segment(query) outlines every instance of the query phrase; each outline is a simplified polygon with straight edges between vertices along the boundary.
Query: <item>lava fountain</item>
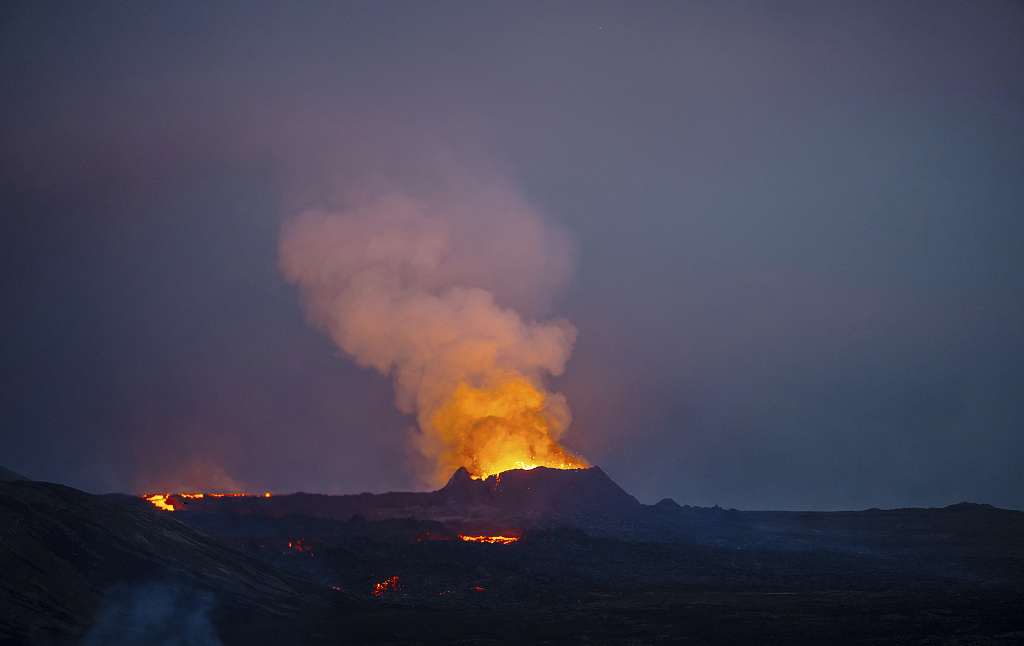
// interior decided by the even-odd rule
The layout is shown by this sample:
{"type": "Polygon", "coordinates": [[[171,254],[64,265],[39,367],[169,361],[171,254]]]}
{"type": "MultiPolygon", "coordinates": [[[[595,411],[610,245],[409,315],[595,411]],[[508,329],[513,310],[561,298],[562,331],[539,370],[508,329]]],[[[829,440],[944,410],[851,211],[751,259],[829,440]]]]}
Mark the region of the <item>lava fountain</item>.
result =
{"type": "Polygon", "coordinates": [[[324,331],[359,365],[393,377],[398,408],[415,415],[422,434],[415,441],[433,466],[425,480],[442,485],[459,466],[478,477],[524,467],[580,468],[589,464],[559,444],[572,418],[565,397],[546,388],[546,378],[563,373],[577,330],[564,319],[532,320],[525,313],[536,314],[570,276],[574,248],[563,230],[546,223],[518,194],[502,185],[490,184],[441,199],[416,199],[397,193],[356,201],[344,209],[306,211],[283,224],[280,241],[280,267],[288,281],[299,285],[309,322],[324,331]]]}
{"type": "Polygon", "coordinates": [[[512,469],[531,469],[539,466],[568,469],[589,466],[579,458],[558,445],[557,440],[569,421],[560,416],[563,402],[556,406],[548,406],[549,399],[560,396],[543,392],[523,377],[509,377],[488,389],[473,388],[464,383],[458,385],[445,406],[432,418],[432,425],[444,443],[453,448],[442,456],[442,468],[451,473],[463,465],[473,475],[480,478],[512,469]]]}

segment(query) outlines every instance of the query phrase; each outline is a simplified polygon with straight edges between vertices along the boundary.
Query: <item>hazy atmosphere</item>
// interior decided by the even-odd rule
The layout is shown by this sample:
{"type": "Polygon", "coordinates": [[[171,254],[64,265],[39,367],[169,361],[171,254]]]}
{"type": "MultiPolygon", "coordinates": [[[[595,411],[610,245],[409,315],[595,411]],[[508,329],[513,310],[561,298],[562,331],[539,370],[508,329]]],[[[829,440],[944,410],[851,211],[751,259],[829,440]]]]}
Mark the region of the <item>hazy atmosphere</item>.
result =
{"type": "Polygon", "coordinates": [[[470,373],[533,386],[546,403],[534,440],[558,455],[596,465],[644,504],[670,496],[681,504],[758,509],[852,509],[947,505],[965,500],[1024,510],[1024,89],[1024,6],[1018,3],[636,2],[4,3],[0,11],[0,464],[26,476],[98,492],[218,491],[352,493],[434,489],[464,450],[441,447],[464,427],[443,395],[470,373]]]}

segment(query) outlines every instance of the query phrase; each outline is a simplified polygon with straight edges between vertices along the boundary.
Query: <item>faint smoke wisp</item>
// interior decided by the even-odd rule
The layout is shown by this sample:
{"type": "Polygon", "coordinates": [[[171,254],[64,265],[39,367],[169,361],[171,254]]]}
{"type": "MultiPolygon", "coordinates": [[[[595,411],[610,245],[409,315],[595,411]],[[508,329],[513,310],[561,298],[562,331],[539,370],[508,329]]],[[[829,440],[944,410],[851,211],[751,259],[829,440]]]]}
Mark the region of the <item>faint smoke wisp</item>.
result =
{"type": "Polygon", "coordinates": [[[393,377],[399,409],[415,414],[422,433],[417,446],[434,466],[428,480],[441,483],[460,465],[479,475],[515,467],[518,463],[581,467],[585,463],[557,445],[571,418],[565,398],[544,388],[548,376],[561,374],[570,355],[577,331],[565,319],[535,320],[571,275],[575,250],[564,230],[545,221],[532,206],[507,185],[491,184],[425,198],[394,191],[351,201],[345,208],[307,210],[283,224],[280,241],[280,267],[289,282],[299,284],[309,323],[324,330],[357,364],[393,377]]]}
{"type": "Polygon", "coordinates": [[[118,584],[107,591],[104,604],[94,623],[78,646],[136,646],[142,644],[156,646],[223,646],[210,617],[213,606],[212,598],[177,582],[165,581],[134,585],[118,584]]]}

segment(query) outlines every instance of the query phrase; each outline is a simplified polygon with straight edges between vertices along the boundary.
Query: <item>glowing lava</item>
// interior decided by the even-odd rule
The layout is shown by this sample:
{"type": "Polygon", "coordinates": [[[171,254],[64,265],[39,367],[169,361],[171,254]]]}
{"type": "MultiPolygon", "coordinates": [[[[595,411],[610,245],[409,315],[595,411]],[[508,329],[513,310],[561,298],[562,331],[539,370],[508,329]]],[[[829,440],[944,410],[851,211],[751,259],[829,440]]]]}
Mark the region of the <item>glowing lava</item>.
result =
{"type": "Polygon", "coordinates": [[[512,469],[532,469],[538,466],[563,469],[587,468],[590,464],[557,444],[571,419],[562,395],[543,392],[524,376],[507,373],[493,388],[474,388],[463,382],[459,384],[442,409],[433,416],[430,423],[448,449],[442,459],[441,470],[448,474],[463,466],[473,475],[480,478],[512,469]]]}
{"type": "Polygon", "coordinates": [[[142,497],[158,508],[167,511],[174,511],[175,507],[168,503],[169,494],[159,494],[153,495],[144,496],[142,497]]]}
{"type": "Polygon", "coordinates": [[[381,596],[387,594],[394,594],[400,591],[404,587],[396,575],[379,583],[375,584],[372,594],[376,596],[381,596]]]}
{"type": "Polygon", "coordinates": [[[162,494],[143,495],[141,497],[151,503],[159,509],[167,511],[173,511],[181,509],[181,502],[174,499],[201,499],[205,497],[262,497],[269,498],[273,494],[265,493],[260,496],[255,496],[251,494],[234,493],[224,494],[196,493],[179,493],[175,494],[168,493],[162,494]]]}
{"type": "Polygon", "coordinates": [[[506,544],[513,543],[519,540],[519,537],[496,536],[488,536],[458,535],[461,540],[469,542],[491,543],[498,544],[506,544]]]}

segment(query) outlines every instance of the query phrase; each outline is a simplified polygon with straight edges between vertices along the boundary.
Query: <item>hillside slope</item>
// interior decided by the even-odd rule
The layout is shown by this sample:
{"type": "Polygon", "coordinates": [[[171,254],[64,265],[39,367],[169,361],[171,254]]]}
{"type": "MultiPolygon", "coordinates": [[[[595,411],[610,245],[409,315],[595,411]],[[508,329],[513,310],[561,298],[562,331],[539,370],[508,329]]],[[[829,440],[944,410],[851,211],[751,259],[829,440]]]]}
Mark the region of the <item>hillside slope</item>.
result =
{"type": "Polygon", "coordinates": [[[217,644],[301,643],[315,641],[314,629],[319,618],[357,611],[362,605],[342,595],[270,566],[163,513],[54,484],[30,482],[0,482],[0,625],[0,644],[72,643],[86,636],[86,643],[147,641],[132,632],[156,626],[165,631],[190,631],[184,641],[217,644]]]}

